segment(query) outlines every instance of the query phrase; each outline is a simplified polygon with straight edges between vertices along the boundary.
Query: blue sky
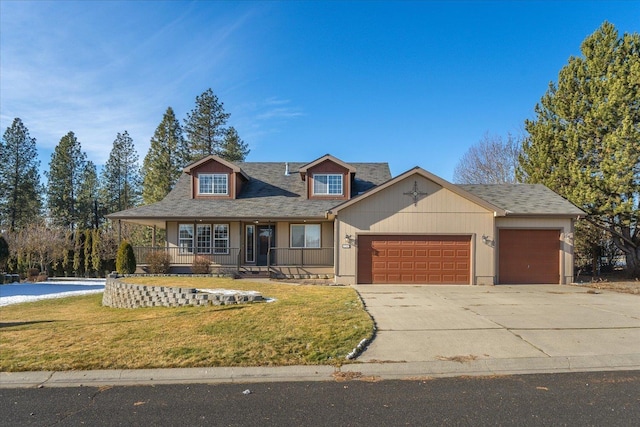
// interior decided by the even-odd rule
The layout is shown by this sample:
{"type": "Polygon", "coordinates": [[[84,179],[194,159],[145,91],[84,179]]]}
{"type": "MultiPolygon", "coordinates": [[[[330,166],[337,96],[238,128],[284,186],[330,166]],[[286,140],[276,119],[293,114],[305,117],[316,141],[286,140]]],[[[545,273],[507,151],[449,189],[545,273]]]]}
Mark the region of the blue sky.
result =
{"type": "Polygon", "coordinates": [[[580,43],[607,19],[621,32],[640,32],[640,1],[496,1],[306,2],[58,1],[0,1],[0,124],[3,132],[19,116],[36,139],[43,170],[47,170],[52,150],[69,130],[74,131],[89,159],[101,166],[106,160],[117,133],[128,130],[143,161],[149,142],[168,105],[182,122],[200,93],[211,87],[231,115],[229,122],[252,149],[247,161],[310,161],[329,153],[347,162],[389,162],[394,176],[417,165],[449,180],[460,157],[485,134],[523,133],[523,120],[534,117],[534,107],[571,55],[580,55],[580,43]]]}

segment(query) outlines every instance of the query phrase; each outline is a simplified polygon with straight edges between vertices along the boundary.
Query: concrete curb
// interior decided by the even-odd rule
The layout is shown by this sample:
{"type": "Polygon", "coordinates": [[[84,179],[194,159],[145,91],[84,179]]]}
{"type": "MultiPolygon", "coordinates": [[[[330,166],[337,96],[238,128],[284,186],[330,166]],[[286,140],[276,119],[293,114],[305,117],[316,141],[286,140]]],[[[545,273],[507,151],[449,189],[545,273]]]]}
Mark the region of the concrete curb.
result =
{"type": "Polygon", "coordinates": [[[315,381],[330,381],[343,379],[380,380],[390,380],[395,379],[410,380],[443,377],[509,375],[601,371],[640,370],[640,354],[628,354],[626,355],[612,355],[536,358],[482,359],[462,363],[450,361],[437,361],[389,363],[355,363],[336,368],[328,366],[237,367],[189,368],[161,369],[74,371],[0,372],[0,389],[6,388],[78,387],[82,386],[93,387],[172,384],[196,384],[282,382],[315,381]]]}

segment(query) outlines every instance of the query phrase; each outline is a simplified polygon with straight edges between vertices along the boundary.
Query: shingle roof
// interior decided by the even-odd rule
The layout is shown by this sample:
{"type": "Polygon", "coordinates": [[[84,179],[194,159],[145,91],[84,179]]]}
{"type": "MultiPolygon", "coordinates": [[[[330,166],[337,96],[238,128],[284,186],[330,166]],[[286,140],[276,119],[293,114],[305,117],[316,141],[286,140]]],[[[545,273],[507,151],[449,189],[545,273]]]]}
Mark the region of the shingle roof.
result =
{"type": "Polygon", "coordinates": [[[457,186],[490,203],[507,211],[507,215],[560,215],[577,216],[586,215],[583,211],[559,195],[543,185],[539,184],[466,184],[457,186]]]}
{"type": "MultiPolygon", "coordinates": [[[[167,220],[220,218],[237,219],[321,218],[325,218],[325,212],[340,202],[335,200],[310,200],[306,198],[306,183],[302,180],[298,171],[305,163],[289,163],[289,175],[285,175],[285,162],[245,162],[237,164],[250,178],[236,199],[191,199],[190,194],[190,176],[183,173],[172,191],[160,202],[110,214],[110,218],[117,219],[162,218],[167,220]]],[[[353,195],[363,192],[391,179],[388,163],[350,163],[357,171],[352,188],[353,195]]]]}

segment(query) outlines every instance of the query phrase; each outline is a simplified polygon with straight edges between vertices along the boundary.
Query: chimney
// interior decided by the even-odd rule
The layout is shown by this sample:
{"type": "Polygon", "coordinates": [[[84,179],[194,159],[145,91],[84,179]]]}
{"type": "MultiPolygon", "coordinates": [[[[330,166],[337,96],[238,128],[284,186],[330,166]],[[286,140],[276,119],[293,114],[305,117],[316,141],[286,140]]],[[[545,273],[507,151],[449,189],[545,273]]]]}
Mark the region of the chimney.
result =
{"type": "Polygon", "coordinates": [[[285,176],[289,176],[289,167],[288,162],[285,162],[285,176]]]}

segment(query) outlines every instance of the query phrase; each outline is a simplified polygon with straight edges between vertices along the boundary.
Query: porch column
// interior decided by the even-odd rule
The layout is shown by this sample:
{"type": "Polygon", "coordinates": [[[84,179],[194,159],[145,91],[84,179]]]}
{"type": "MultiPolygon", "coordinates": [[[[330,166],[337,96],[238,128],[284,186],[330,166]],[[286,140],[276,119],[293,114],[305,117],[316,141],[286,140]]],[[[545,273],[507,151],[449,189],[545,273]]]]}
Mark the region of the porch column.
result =
{"type": "Polygon", "coordinates": [[[157,227],[158,226],[154,225],[152,231],[152,245],[155,249],[156,245],[156,239],[157,227]]]}

